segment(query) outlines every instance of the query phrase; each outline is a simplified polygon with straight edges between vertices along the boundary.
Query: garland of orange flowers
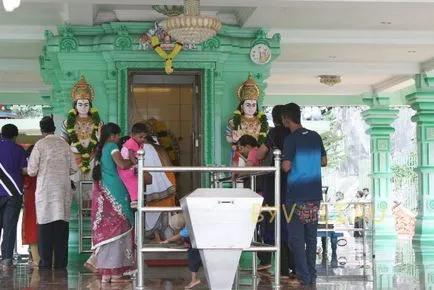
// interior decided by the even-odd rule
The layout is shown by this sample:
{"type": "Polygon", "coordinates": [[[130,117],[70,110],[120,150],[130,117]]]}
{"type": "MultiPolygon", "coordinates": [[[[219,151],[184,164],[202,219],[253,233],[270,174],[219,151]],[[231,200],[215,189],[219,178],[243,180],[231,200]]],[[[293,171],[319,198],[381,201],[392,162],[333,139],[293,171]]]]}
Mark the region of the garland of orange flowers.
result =
{"type": "MultiPolygon", "coordinates": [[[[259,135],[257,140],[259,144],[261,144],[265,143],[266,139],[266,137],[269,127],[267,118],[264,112],[259,112],[256,117],[259,119],[261,125],[259,135]]],[[[233,122],[234,128],[238,128],[241,124],[241,117],[242,113],[238,110],[235,110],[234,113],[233,118],[233,122]]]]}
{"type": "Polygon", "coordinates": [[[95,108],[91,108],[90,112],[93,125],[93,128],[90,141],[88,147],[83,147],[80,143],[77,134],[75,130],[75,124],[77,116],[77,112],[75,109],[71,109],[68,113],[67,121],[66,125],[66,129],[69,135],[69,138],[71,142],[71,146],[76,148],[81,157],[81,162],[78,166],[83,173],[87,173],[91,171],[90,163],[90,159],[92,154],[95,149],[98,142],[97,132],[99,128],[100,122],[100,117],[97,110],[95,108]]]}
{"type": "Polygon", "coordinates": [[[174,70],[173,65],[173,60],[176,56],[181,50],[183,46],[180,42],[176,42],[174,47],[170,54],[169,55],[161,48],[160,43],[158,36],[152,36],[151,39],[151,45],[153,49],[159,56],[165,60],[165,70],[167,74],[171,74],[174,70]]]}

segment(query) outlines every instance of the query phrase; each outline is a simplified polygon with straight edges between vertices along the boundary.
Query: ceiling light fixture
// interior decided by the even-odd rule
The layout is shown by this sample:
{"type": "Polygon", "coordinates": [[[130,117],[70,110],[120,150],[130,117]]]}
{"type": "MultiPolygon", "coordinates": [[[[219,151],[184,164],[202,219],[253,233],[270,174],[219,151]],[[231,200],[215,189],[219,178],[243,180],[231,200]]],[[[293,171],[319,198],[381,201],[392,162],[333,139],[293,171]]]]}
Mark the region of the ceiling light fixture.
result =
{"type": "Polygon", "coordinates": [[[320,83],[324,84],[331,87],[335,85],[340,83],[342,80],[341,81],[341,76],[335,75],[319,75],[318,78],[320,81],[320,83]]]}
{"type": "Polygon", "coordinates": [[[393,24],[389,21],[383,21],[381,22],[379,23],[381,24],[386,25],[390,25],[393,24]]]}
{"type": "Polygon", "coordinates": [[[175,5],[153,5],[152,8],[156,11],[166,16],[170,17],[177,16],[181,15],[184,11],[183,6],[175,5]]]}
{"type": "Polygon", "coordinates": [[[21,0],[1,0],[3,1],[3,5],[6,12],[11,12],[13,11],[20,6],[20,4],[21,0]]]}
{"type": "Polygon", "coordinates": [[[168,17],[165,21],[164,28],[175,40],[184,44],[199,44],[211,38],[218,33],[222,24],[216,17],[202,16],[201,17],[199,8],[200,4],[200,0],[184,0],[184,15],[173,17],[168,17]]]}
{"type": "Polygon", "coordinates": [[[408,50],[408,53],[416,53],[416,50],[408,50]]]}

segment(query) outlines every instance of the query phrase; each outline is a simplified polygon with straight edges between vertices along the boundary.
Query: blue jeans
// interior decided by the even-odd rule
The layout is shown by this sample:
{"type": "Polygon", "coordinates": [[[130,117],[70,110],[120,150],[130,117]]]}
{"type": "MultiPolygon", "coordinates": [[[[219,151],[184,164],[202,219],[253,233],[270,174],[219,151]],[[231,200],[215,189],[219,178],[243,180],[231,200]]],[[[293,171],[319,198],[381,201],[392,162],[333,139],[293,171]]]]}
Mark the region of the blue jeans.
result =
{"type": "MultiPolygon", "coordinates": [[[[294,213],[288,224],[288,235],[289,247],[292,252],[294,259],[295,272],[303,284],[311,284],[315,282],[316,278],[316,271],[315,267],[316,263],[317,235],[318,221],[304,224],[300,221],[299,217],[294,213]]],[[[289,203],[289,209],[293,208],[293,203],[289,203]]]]}
{"type": "Polygon", "coordinates": [[[13,259],[13,251],[15,246],[17,234],[17,223],[18,221],[22,203],[22,196],[15,196],[9,197],[0,197],[0,236],[3,231],[3,240],[1,245],[2,265],[12,265],[13,259]]]}

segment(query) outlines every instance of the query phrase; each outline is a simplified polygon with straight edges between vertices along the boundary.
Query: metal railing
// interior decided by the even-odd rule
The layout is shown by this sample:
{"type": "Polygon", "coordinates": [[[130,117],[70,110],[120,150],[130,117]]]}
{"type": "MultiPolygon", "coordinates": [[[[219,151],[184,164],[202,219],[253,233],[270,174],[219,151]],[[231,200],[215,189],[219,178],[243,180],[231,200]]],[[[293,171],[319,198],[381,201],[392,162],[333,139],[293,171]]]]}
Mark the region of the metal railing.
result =
{"type": "MultiPolygon", "coordinates": [[[[321,207],[324,206],[325,210],[325,228],[318,229],[318,232],[326,232],[326,239],[332,237],[327,233],[332,232],[333,233],[340,232],[362,232],[363,260],[363,276],[365,280],[367,277],[366,268],[367,248],[367,243],[366,234],[369,233],[371,234],[371,249],[372,253],[371,256],[372,268],[375,272],[374,264],[375,266],[375,255],[374,251],[375,247],[375,240],[374,236],[375,228],[374,224],[375,216],[374,212],[371,210],[372,215],[371,217],[369,229],[366,228],[366,206],[370,206],[373,210],[374,206],[372,202],[321,202],[321,207]],[[341,206],[346,205],[347,207],[351,205],[357,205],[362,206],[362,211],[363,227],[359,228],[351,228],[347,227],[343,228],[330,228],[331,224],[329,222],[329,206],[341,206]]],[[[329,279],[329,270],[328,263],[326,263],[326,276],[327,282],[329,279]]],[[[356,217],[356,215],[353,216],[356,217]]]]}
{"type": "MultiPolygon", "coordinates": [[[[144,238],[145,212],[177,212],[182,211],[182,207],[144,207],[144,197],[145,187],[143,182],[144,178],[144,171],[151,172],[201,172],[214,174],[220,172],[240,172],[244,173],[255,172],[265,172],[270,173],[274,172],[275,176],[275,204],[280,205],[280,188],[281,154],[281,150],[273,150],[275,166],[263,167],[214,167],[210,166],[206,167],[144,167],[143,164],[145,151],[141,149],[138,153],[138,203],[136,219],[137,251],[137,278],[136,289],[144,289],[144,260],[143,253],[148,252],[184,252],[186,249],[176,249],[168,247],[146,247],[143,242],[144,238]]],[[[280,288],[280,242],[275,242],[275,246],[258,246],[254,245],[242,250],[251,252],[264,251],[275,252],[275,287],[280,288]]],[[[275,241],[281,240],[280,223],[280,218],[281,214],[279,205],[273,207],[261,208],[261,211],[275,211],[275,241]]]]}
{"type": "Polygon", "coordinates": [[[88,180],[84,180],[79,182],[78,199],[78,219],[79,237],[78,241],[79,245],[79,253],[90,253],[94,252],[90,249],[85,249],[84,245],[84,241],[86,240],[90,240],[92,239],[92,235],[86,235],[84,231],[84,213],[88,213],[90,217],[91,208],[85,208],[83,205],[83,195],[84,191],[83,189],[85,185],[90,186],[92,186],[93,182],[94,181],[88,180]]]}

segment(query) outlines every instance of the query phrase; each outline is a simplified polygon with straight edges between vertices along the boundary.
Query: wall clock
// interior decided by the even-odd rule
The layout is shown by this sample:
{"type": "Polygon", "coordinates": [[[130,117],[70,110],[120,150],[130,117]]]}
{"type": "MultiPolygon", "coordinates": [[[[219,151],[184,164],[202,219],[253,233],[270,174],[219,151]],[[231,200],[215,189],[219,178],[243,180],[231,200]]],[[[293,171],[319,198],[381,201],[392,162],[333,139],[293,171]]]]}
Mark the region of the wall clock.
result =
{"type": "Polygon", "coordinates": [[[271,59],[271,50],[268,45],[260,43],[253,46],[250,51],[250,57],[252,61],[256,64],[263,65],[268,63],[271,59]]]}

